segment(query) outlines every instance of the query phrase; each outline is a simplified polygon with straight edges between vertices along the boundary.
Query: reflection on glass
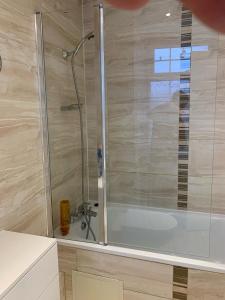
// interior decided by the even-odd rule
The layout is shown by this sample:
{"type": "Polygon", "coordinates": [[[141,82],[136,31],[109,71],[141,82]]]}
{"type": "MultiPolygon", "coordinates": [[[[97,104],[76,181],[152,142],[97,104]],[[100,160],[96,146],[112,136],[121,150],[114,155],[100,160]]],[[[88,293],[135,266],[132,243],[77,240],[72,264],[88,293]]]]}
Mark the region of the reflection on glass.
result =
{"type": "Polygon", "coordinates": [[[166,73],[170,72],[170,62],[168,61],[158,61],[160,62],[155,62],[155,73],[166,73]]]}
{"type": "Polygon", "coordinates": [[[174,60],[186,59],[190,59],[191,53],[191,48],[189,47],[183,48],[184,47],[180,48],[171,48],[171,59],[174,60]]]}
{"type": "Polygon", "coordinates": [[[208,46],[206,45],[200,45],[198,46],[192,46],[192,52],[207,52],[208,50],[208,46]]]}
{"type": "Polygon", "coordinates": [[[201,45],[197,46],[189,47],[167,48],[159,48],[154,50],[154,72],[157,73],[173,73],[186,72],[190,70],[191,64],[191,60],[190,62],[192,52],[203,52],[208,51],[208,46],[206,45],[201,45]]]}
{"type": "Polygon", "coordinates": [[[161,49],[155,49],[155,53],[154,58],[155,56],[155,61],[168,60],[170,60],[171,55],[170,53],[171,49],[169,48],[165,48],[161,49]]]}
{"type": "MultiPolygon", "coordinates": [[[[173,95],[180,90],[180,81],[178,80],[161,80],[159,81],[152,81],[150,85],[150,94],[152,98],[166,98],[169,102],[172,96],[173,95]]],[[[184,86],[181,87],[184,88],[184,86]]]]}
{"type": "Polygon", "coordinates": [[[181,68],[181,61],[179,60],[174,60],[176,61],[171,61],[171,72],[180,72],[181,68]]]}

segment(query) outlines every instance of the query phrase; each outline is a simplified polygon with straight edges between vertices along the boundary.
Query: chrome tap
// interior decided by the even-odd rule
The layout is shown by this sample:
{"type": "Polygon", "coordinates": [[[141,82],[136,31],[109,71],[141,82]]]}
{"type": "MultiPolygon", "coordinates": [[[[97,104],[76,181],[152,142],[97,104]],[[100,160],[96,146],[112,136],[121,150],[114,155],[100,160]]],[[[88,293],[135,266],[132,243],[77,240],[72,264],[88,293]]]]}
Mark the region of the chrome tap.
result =
{"type": "Polygon", "coordinates": [[[76,214],[78,217],[83,215],[86,216],[95,217],[97,216],[97,212],[94,212],[92,209],[92,207],[90,203],[89,202],[85,202],[80,205],[79,206],[77,210],[77,213],[76,214]]]}

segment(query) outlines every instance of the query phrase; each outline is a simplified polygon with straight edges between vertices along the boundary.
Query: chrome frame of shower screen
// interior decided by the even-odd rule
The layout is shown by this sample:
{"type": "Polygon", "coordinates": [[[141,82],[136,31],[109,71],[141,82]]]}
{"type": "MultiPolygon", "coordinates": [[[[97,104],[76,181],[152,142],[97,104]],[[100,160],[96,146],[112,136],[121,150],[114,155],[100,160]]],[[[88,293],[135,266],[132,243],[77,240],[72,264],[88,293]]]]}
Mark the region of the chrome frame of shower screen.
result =
{"type": "Polygon", "coordinates": [[[97,4],[98,14],[98,34],[95,36],[98,37],[99,57],[99,62],[98,60],[100,78],[99,79],[98,88],[100,91],[100,95],[96,98],[100,100],[97,104],[98,108],[97,133],[97,151],[101,148],[102,159],[101,160],[101,166],[99,166],[98,175],[98,191],[99,213],[99,244],[107,245],[108,241],[107,234],[107,151],[107,141],[106,143],[107,130],[106,113],[107,115],[106,106],[106,89],[105,66],[105,59],[104,36],[104,8],[102,4],[97,4]]]}
{"type": "MultiPolygon", "coordinates": [[[[107,131],[106,126],[106,91],[105,68],[104,30],[104,9],[102,4],[98,4],[96,7],[98,15],[98,26],[96,35],[98,42],[98,67],[97,69],[100,75],[97,81],[98,97],[99,101],[97,104],[98,108],[97,133],[98,138],[97,145],[97,150],[101,144],[102,156],[102,165],[101,172],[99,172],[98,183],[99,216],[99,223],[100,228],[99,243],[105,245],[108,243],[107,234],[107,190],[106,167],[107,160],[106,153],[106,135],[107,131]]],[[[53,218],[51,192],[51,175],[50,162],[49,141],[48,124],[47,101],[44,52],[43,37],[43,22],[41,13],[38,11],[35,15],[35,24],[36,34],[37,54],[38,77],[39,87],[40,107],[41,119],[41,124],[43,148],[44,174],[47,224],[47,232],[48,236],[53,236],[53,218]]]]}
{"type": "Polygon", "coordinates": [[[47,235],[51,237],[53,236],[53,215],[52,210],[51,187],[51,176],[50,163],[49,140],[48,125],[47,102],[46,83],[45,70],[45,66],[43,38],[43,21],[41,12],[35,12],[35,22],[36,44],[37,59],[38,81],[39,93],[40,105],[39,103],[41,119],[40,117],[42,139],[43,155],[43,171],[45,195],[46,214],[47,224],[47,235]]]}

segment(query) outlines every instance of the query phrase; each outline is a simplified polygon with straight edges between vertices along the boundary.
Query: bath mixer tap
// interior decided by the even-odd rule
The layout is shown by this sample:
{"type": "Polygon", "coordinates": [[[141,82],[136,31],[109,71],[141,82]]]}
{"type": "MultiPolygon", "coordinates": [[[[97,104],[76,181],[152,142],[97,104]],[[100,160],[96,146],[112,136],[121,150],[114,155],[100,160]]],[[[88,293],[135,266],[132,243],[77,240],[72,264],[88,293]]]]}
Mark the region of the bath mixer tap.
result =
{"type": "Polygon", "coordinates": [[[89,237],[90,232],[92,236],[94,241],[96,241],[96,237],[94,232],[91,226],[91,218],[93,217],[97,217],[97,212],[93,211],[92,209],[92,205],[88,202],[83,202],[83,203],[79,205],[77,209],[71,216],[71,223],[75,223],[75,221],[81,221],[81,229],[84,230],[87,228],[86,239],[90,238],[89,237]]]}
{"type": "Polygon", "coordinates": [[[87,202],[85,202],[80,205],[79,206],[76,213],[77,217],[84,215],[85,216],[95,217],[97,216],[97,212],[93,211],[92,208],[91,204],[87,202]]]}
{"type": "Polygon", "coordinates": [[[78,208],[73,216],[71,216],[71,222],[74,223],[76,219],[81,220],[81,229],[84,230],[87,228],[86,239],[90,238],[89,237],[90,232],[92,236],[94,241],[96,241],[96,237],[94,232],[91,226],[91,218],[93,217],[97,217],[97,212],[93,211],[92,209],[92,205],[88,202],[84,202],[78,206],[78,208]]]}

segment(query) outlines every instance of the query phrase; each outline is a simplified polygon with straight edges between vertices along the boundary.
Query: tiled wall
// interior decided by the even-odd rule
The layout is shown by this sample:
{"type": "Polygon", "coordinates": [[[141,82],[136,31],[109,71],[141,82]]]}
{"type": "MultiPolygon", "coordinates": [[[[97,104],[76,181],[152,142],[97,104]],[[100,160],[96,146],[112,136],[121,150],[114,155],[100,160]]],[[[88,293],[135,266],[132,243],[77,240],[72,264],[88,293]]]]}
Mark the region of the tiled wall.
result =
{"type": "Polygon", "coordinates": [[[30,1],[2,0],[0,4],[0,53],[3,65],[0,76],[0,148],[0,230],[4,229],[28,232],[36,234],[46,234],[46,219],[43,178],[42,152],[40,126],[39,101],[38,95],[37,78],[35,33],[33,9],[30,1]]]}
{"type": "Polygon", "coordinates": [[[225,98],[225,75],[224,71],[225,65],[225,37],[221,35],[219,36],[218,47],[219,48],[218,55],[218,60],[216,92],[215,118],[214,145],[213,175],[213,179],[212,196],[213,194],[212,203],[212,208],[214,212],[221,212],[225,213],[225,203],[224,199],[225,191],[224,187],[225,185],[225,157],[224,153],[225,145],[224,143],[225,139],[225,120],[224,116],[225,98]]]}
{"type": "MultiPolygon", "coordinates": [[[[73,104],[77,104],[77,99],[75,91],[71,68],[71,57],[65,60],[62,55],[62,49],[72,50],[82,37],[82,7],[80,1],[74,1],[72,10],[49,12],[43,14],[44,44],[45,58],[46,78],[47,96],[49,137],[50,155],[51,177],[53,217],[54,228],[59,225],[59,202],[64,199],[70,200],[72,211],[82,200],[82,183],[81,168],[82,164],[81,155],[80,115],[78,110],[62,111],[61,108],[73,104]]],[[[74,62],[76,73],[78,90],[81,100],[83,117],[85,117],[84,84],[83,59],[83,54],[81,50],[79,55],[75,57],[74,62]]],[[[84,136],[85,134],[85,121],[84,123],[84,136]]]]}
{"type": "MultiPolygon", "coordinates": [[[[37,72],[34,14],[36,10],[46,12],[45,16],[51,26],[48,32],[51,38],[50,45],[55,46],[54,37],[68,46],[72,39],[72,34],[81,37],[81,20],[82,16],[81,1],[65,0],[0,0],[0,21],[1,25],[0,34],[0,53],[3,63],[3,67],[0,76],[0,94],[1,102],[0,133],[1,147],[0,153],[1,169],[0,191],[1,196],[0,205],[0,229],[16,230],[36,234],[46,234],[47,229],[46,222],[46,202],[44,193],[42,152],[37,72]],[[69,27],[68,34],[63,41],[63,31],[62,27],[69,27]],[[62,12],[69,12],[66,18],[62,12]],[[77,25],[72,21],[77,19],[77,25]]],[[[57,64],[57,50],[52,47],[47,50],[51,62],[55,64],[53,77],[62,81],[66,75],[65,63],[57,64]]],[[[60,113],[56,109],[52,113],[56,120],[56,132],[62,139],[60,145],[64,150],[63,146],[69,138],[61,132],[59,127],[63,122],[63,116],[60,121],[60,113]]],[[[66,102],[68,98],[69,83],[65,82],[64,87],[61,91],[61,95],[66,102]],[[62,94],[67,91],[67,95],[62,94]]],[[[62,177],[61,169],[59,169],[55,182],[59,183],[62,177]]],[[[56,97],[56,101],[60,101],[54,92],[57,87],[57,82],[52,88],[52,94],[56,97]]],[[[58,142],[53,145],[57,148],[56,155],[60,159],[58,153],[60,147],[58,142]]],[[[76,160],[75,168],[80,164],[80,158],[76,160]]],[[[70,149],[67,154],[72,150],[73,145],[69,145],[70,149]]],[[[73,128],[78,128],[76,121],[73,128]]]]}
{"type": "MultiPolygon", "coordinates": [[[[151,94],[151,83],[155,84],[156,91],[161,89],[157,84],[179,80],[179,74],[172,73],[162,74],[154,74],[153,50],[157,48],[180,47],[181,29],[181,7],[174,1],[152,1],[151,6],[133,13],[106,9],[106,49],[109,113],[109,157],[110,201],[125,202],[177,208],[178,184],[178,125],[179,119],[178,94],[173,95],[170,88],[169,96],[164,94],[151,94]],[[165,18],[165,11],[171,10],[171,18],[165,18]]],[[[2,115],[1,120],[1,175],[0,228],[40,233],[46,233],[46,217],[43,184],[43,176],[39,105],[36,73],[35,36],[33,11],[37,9],[45,12],[45,21],[49,23],[51,41],[47,51],[50,65],[55,66],[50,77],[51,95],[60,106],[62,101],[74,101],[68,64],[62,61],[56,48],[62,44],[70,46],[73,38],[77,41],[81,34],[81,1],[28,0],[18,1],[1,0],[0,4],[1,38],[1,53],[3,61],[3,69],[0,74],[2,115]],[[65,83],[60,92],[60,98],[55,91],[60,85],[52,82],[65,83]]],[[[224,37],[210,31],[193,18],[192,33],[192,45],[208,45],[208,51],[192,53],[191,80],[190,130],[188,196],[188,209],[208,210],[211,204],[214,212],[225,212],[224,192],[225,172],[224,140],[225,136],[224,99],[224,82],[225,46],[224,37]]],[[[73,198],[75,188],[76,200],[80,198],[80,170],[79,135],[79,124],[68,114],[64,116],[54,106],[52,112],[57,137],[53,144],[55,156],[59,169],[53,170],[56,210],[61,197],[73,198]],[[67,196],[61,188],[66,181],[67,196]],[[62,171],[65,165],[68,167],[66,173],[62,171]],[[71,161],[75,163],[71,169],[71,161]],[[74,130],[72,137],[70,129],[74,130]]],[[[94,44],[92,40],[92,46],[86,47],[86,80],[88,133],[90,138],[88,142],[89,174],[89,199],[97,199],[96,162],[96,110],[96,102],[92,92],[94,82],[92,64],[94,44]]],[[[85,32],[93,30],[95,21],[92,3],[84,0],[84,10],[85,32]]],[[[80,80],[83,70],[78,59],[80,80]]],[[[83,96],[82,82],[79,82],[80,92],[83,96]]]]}
{"type": "Polygon", "coordinates": [[[75,270],[86,273],[121,280],[124,288],[124,300],[153,300],[172,299],[183,300],[206,299],[217,300],[225,298],[225,275],[222,274],[190,269],[135,259],[106,254],[69,247],[59,246],[59,263],[61,283],[61,300],[72,300],[72,270],[75,270]]]}
{"type": "MultiPolygon", "coordinates": [[[[224,147],[224,136],[225,124],[223,111],[224,93],[224,37],[208,29],[197,20],[176,1],[154,0],[144,8],[135,12],[119,11],[105,5],[105,42],[108,113],[108,159],[109,201],[169,208],[178,208],[205,211],[224,212],[225,203],[224,198],[225,168],[223,151],[224,147]],[[186,47],[192,47],[191,57],[185,61],[176,61],[176,55],[166,58],[165,49],[179,48],[183,51],[187,51],[186,47]],[[188,69],[178,69],[181,64],[191,64],[188,69]],[[159,51],[164,49],[164,54],[159,55],[159,51]],[[166,18],[168,12],[172,15],[166,18]],[[190,95],[187,97],[187,87],[190,95]]],[[[87,107],[90,124],[89,138],[92,144],[96,122],[96,103],[94,82],[96,77],[94,58],[95,49],[86,48],[89,54],[85,62],[89,69],[86,87],[87,93],[87,107]]],[[[84,1],[84,28],[89,30],[93,29],[96,23],[95,12],[89,1],[84,1]]],[[[96,175],[96,161],[95,148],[90,150],[89,164],[96,175]]]]}
{"type": "Polygon", "coordinates": [[[181,16],[179,3],[174,1],[152,1],[151,4],[139,11],[131,13],[107,8],[105,21],[106,25],[106,60],[108,107],[108,126],[109,132],[108,136],[109,148],[109,169],[110,201],[116,202],[163,207],[176,207],[177,201],[177,168],[178,162],[177,158],[178,140],[178,93],[173,94],[170,84],[179,80],[179,73],[154,73],[155,64],[154,55],[154,49],[180,47],[180,28],[181,16]],[[172,14],[170,18],[163,17],[170,8],[172,14]],[[163,92],[163,87],[168,84],[168,92],[163,92]]]}

